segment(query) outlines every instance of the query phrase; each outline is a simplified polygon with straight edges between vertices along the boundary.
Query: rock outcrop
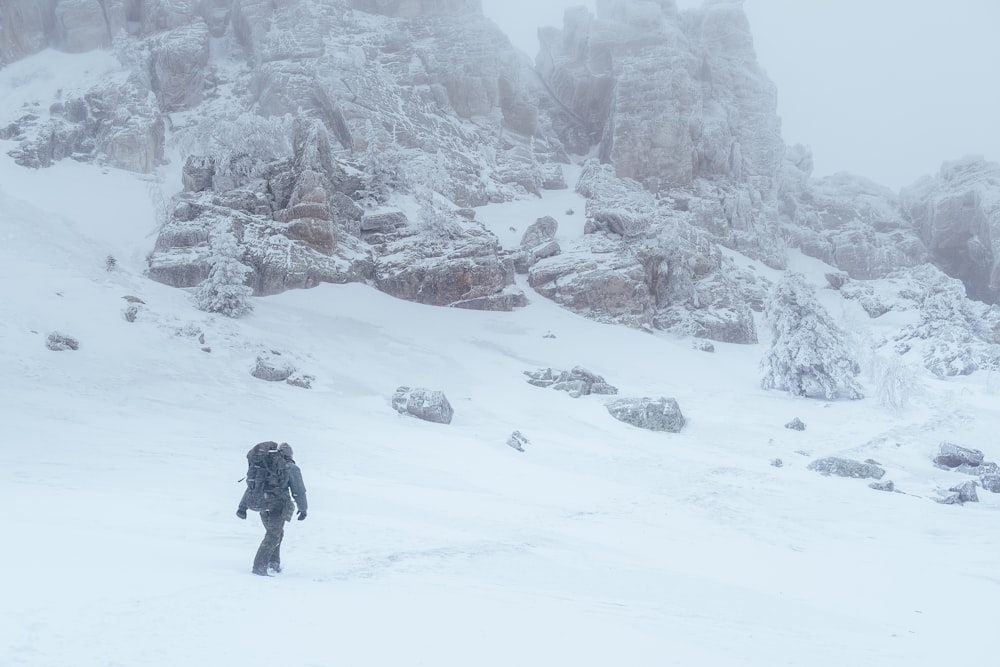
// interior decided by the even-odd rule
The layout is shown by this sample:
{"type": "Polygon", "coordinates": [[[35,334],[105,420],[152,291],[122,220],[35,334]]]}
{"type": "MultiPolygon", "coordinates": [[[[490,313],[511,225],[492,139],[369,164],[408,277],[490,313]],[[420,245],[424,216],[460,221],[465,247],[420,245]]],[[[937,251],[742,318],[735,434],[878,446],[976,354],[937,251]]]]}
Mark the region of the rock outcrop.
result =
{"type": "Polygon", "coordinates": [[[928,249],[933,262],[950,276],[960,279],[970,297],[991,304],[1000,304],[1000,164],[973,157],[944,164],[936,177],[923,179],[900,193],[903,209],[928,249]]]}
{"type": "Polygon", "coordinates": [[[843,173],[818,179],[810,179],[812,164],[808,151],[799,145],[788,150],[781,179],[780,214],[789,245],[799,248],[806,254],[837,267],[854,279],[880,278],[895,270],[919,265],[929,260],[927,248],[902,214],[899,199],[888,189],[859,176],[843,173]]]}

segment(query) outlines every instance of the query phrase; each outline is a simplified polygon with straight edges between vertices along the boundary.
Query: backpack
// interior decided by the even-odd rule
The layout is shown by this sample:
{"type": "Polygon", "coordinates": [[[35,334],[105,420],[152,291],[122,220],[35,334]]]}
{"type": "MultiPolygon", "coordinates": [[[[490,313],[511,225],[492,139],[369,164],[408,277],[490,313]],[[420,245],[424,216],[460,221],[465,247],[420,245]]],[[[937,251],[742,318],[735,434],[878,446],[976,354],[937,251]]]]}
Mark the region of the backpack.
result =
{"type": "Polygon", "coordinates": [[[272,441],[258,443],[247,452],[248,468],[246,479],[247,484],[246,501],[247,508],[254,511],[260,511],[267,509],[266,496],[285,492],[288,482],[288,473],[284,456],[278,451],[278,444],[272,441]]]}

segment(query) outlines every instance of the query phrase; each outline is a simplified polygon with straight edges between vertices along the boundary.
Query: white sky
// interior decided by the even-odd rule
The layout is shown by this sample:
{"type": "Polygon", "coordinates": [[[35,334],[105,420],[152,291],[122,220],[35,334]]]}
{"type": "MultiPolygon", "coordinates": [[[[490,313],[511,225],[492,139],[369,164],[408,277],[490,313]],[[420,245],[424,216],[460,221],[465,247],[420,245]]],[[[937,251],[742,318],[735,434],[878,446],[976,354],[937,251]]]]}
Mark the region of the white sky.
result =
{"type": "MultiPolygon", "coordinates": [[[[942,161],[978,153],[993,161],[1000,161],[1000,130],[998,126],[1000,45],[996,30],[1000,23],[1000,3],[995,0],[952,0],[948,3],[913,0],[746,0],[745,7],[753,30],[759,61],[779,89],[779,108],[786,144],[803,143],[813,148],[816,176],[842,171],[854,172],[896,189],[911,183],[924,174],[936,173],[942,161]]],[[[562,25],[562,7],[583,4],[593,10],[594,2],[562,2],[555,0],[483,0],[484,11],[509,34],[513,42],[533,57],[537,50],[536,25],[562,25]]],[[[697,0],[681,0],[681,8],[701,6],[697,0]]]]}

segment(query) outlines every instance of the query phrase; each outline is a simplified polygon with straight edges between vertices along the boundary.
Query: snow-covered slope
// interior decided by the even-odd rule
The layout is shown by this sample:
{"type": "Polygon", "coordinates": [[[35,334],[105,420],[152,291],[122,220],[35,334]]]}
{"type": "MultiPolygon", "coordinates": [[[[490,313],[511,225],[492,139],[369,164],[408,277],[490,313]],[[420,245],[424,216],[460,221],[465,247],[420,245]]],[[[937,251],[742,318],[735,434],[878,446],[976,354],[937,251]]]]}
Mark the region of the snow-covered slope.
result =
{"type": "MultiPolygon", "coordinates": [[[[255,314],[238,321],[195,311],[188,293],[148,281],[141,272],[153,239],[152,183],[133,175],[65,162],[43,172],[22,170],[5,157],[0,164],[0,402],[4,414],[0,495],[5,501],[3,568],[7,578],[0,601],[0,663],[14,667],[140,665],[695,665],[926,665],[956,658],[987,664],[996,657],[988,642],[958,639],[988,636],[996,579],[998,497],[981,490],[979,504],[941,506],[933,498],[964,477],[932,466],[938,442],[947,440],[995,455],[997,381],[985,372],[943,382],[923,371],[910,409],[891,413],[872,400],[826,403],[760,390],[758,363],[764,347],[717,344],[714,355],[692,350],[690,341],[594,323],[529,293],[530,306],[508,314],[437,308],[399,301],[361,285],[326,285],[255,300],[255,314]],[[287,526],[283,574],[264,580],[248,572],[262,529],[255,515],[244,523],[234,516],[247,448],[265,438],[293,443],[309,489],[310,517],[287,526]],[[597,395],[578,398],[530,385],[522,371],[577,365],[602,375],[625,396],[675,396],[689,422],[681,434],[651,433],[613,420],[597,395]],[[833,454],[879,460],[902,493],[879,493],[860,480],[823,477],[805,468],[811,460],[833,454]],[[399,385],[444,390],[456,412],[448,427],[396,415],[389,400],[399,385]],[[316,380],[307,390],[250,376],[257,354],[274,350],[316,380]],[[44,344],[53,330],[77,337],[80,350],[52,352],[44,344]],[[522,454],[504,444],[515,429],[531,440],[522,454]],[[126,296],[144,301],[134,322],[125,321],[126,296]],[[803,432],[783,428],[795,416],[808,426],[803,432]]],[[[859,335],[880,335],[858,306],[821,290],[829,311],[859,335]]],[[[506,228],[501,207],[483,213],[499,232],[553,212],[545,197],[534,211],[514,202],[506,228]]],[[[818,285],[827,266],[803,258],[794,265],[818,285]]]]}

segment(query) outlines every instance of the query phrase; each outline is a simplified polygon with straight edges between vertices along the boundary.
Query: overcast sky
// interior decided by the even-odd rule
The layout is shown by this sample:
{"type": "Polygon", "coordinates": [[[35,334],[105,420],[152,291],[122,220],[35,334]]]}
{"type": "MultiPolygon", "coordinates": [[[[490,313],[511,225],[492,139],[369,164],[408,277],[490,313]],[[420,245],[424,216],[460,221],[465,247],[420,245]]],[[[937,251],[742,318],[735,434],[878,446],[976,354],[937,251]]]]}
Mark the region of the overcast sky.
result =
{"type": "MultiPolygon", "coordinates": [[[[978,153],[993,161],[1000,161],[1000,0],[746,0],[745,7],[751,24],[759,61],[778,88],[778,108],[786,144],[803,143],[813,149],[816,176],[842,171],[852,171],[895,189],[908,185],[924,174],[936,173],[943,161],[978,153]]],[[[501,26],[517,46],[533,57],[537,50],[536,28],[540,25],[562,26],[563,7],[583,4],[594,11],[594,0],[483,0],[484,12],[501,26]]],[[[701,6],[698,0],[681,0],[681,8],[701,6]]]]}

